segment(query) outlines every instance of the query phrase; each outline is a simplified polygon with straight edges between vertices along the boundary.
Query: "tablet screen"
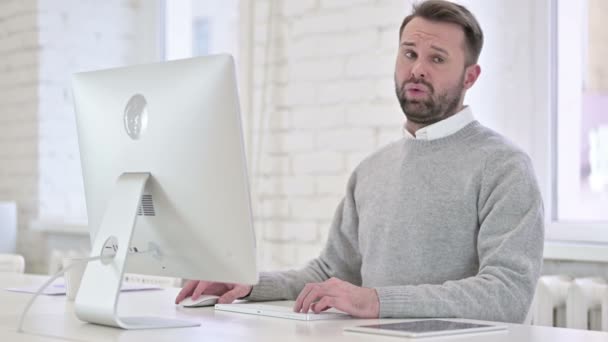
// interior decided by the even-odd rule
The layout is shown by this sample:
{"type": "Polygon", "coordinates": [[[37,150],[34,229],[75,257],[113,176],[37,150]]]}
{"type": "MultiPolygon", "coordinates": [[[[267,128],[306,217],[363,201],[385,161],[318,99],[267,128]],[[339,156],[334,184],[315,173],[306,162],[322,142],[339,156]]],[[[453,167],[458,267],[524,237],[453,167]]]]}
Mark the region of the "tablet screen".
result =
{"type": "Polygon", "coordinates": [[[386,335],[416,337],[426,337],[470,333],[476,333],[496,331],[507,331],[507,327],[502,325],[491,325],[441,320],[421,320],[405,322],[380,324],[350,327],[344,327],[345,331],[386,335]]]}
{"type": "Polygon", "coordinates": [[[442,331],[481,328],[491,327],[490,325],[445,321],[441,320],[423,320],[425,321],[404,322],[361,326],[370,329],[383,329],[397,331],[405,331],[413,333],[421,333],[442,331]]]}

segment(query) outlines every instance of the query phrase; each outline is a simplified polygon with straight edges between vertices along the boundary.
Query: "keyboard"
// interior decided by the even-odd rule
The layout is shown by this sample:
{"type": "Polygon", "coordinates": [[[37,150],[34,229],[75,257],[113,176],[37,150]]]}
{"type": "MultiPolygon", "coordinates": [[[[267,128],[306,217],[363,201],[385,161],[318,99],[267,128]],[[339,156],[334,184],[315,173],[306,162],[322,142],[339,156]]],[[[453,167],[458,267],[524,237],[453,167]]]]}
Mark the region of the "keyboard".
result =
{"type": "Polygon", "coordinates": [[[236,304],[215,304],[215,310],[257,315],[296,320],[309,321],[320,320],[341,319],[350,318],[350,315],[331,309],[328,311],[317,314],[313,312],[305,313],[298,313],[293,311],[292,307],[288,307],[284,306],[267,304],[247,303],[240,303],[236,304]]]}

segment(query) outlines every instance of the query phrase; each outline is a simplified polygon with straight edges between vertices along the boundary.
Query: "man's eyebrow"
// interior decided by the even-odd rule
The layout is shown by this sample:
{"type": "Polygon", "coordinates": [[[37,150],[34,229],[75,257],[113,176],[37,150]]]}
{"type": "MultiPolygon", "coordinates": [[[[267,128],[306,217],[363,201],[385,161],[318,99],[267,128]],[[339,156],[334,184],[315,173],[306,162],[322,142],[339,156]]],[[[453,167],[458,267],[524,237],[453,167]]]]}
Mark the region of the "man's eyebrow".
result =
{"type": "MultiPolygon", "coordinates": [[[[435,45],[431,45],[431,48],[440,52],[444,53],[444,54],[449,56],[449,55],[448,51],[442,48],[435,45]]],[[[415,47],[416,45],[414,42],[404,41],[400,44],[403,46],[410,46],[415,47]]]]}
{"type": "Polygon", "coordinates": [[[431,45],[431,49],[432,48],[445,54],[449,56],[449,53],[444,49],[435,45],[431,45]]]}

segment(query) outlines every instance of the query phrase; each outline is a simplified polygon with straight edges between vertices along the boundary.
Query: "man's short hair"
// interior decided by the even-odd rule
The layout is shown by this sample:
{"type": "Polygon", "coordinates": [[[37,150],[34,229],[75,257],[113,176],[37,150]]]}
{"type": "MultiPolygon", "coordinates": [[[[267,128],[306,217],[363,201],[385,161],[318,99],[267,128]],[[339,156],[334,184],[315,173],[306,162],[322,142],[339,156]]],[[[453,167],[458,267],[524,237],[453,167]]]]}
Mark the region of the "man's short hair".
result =
{"type": "Polygon", "coordinates": [[[404,18],[399,31],[399,39],[401,39],[402,32],[407,24],[416,17],[423,18],[430,21],[441,22],[446,22],[456,24],[463,28],[465,36],[465,46],[466,60],[465,62],[467,66],[477,63],[483,44],[483,33],[478,22],[472,13],[462,5],[443,0],[428,0],[414,4],[411,14],[404,18]]]}

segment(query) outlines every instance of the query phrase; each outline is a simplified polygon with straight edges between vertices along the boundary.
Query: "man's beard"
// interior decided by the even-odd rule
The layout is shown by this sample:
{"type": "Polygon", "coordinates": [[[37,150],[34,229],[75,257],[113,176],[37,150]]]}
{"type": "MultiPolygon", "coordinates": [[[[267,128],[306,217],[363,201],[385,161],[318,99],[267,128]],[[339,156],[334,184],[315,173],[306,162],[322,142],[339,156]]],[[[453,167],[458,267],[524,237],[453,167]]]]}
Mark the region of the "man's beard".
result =
{"type": "Polygon", "coordinates": [[[438,122],[455,113],[457,106],[461,103],[462,97],[464,77],[464,72],[460,81],[456,86],[449,89],[435,97],[434,87],[425,80],[412,78],[408,79],[399,86],[395,77],[395,82],[396,94],[402,109],[407,119],[412,122],[419,124],[428,125],[438,122]],[[416,100],[408,99],[406,93],[405,86],[411,83],[424,85],[428,90],[429,98],[422,100],[416,100]]]}

